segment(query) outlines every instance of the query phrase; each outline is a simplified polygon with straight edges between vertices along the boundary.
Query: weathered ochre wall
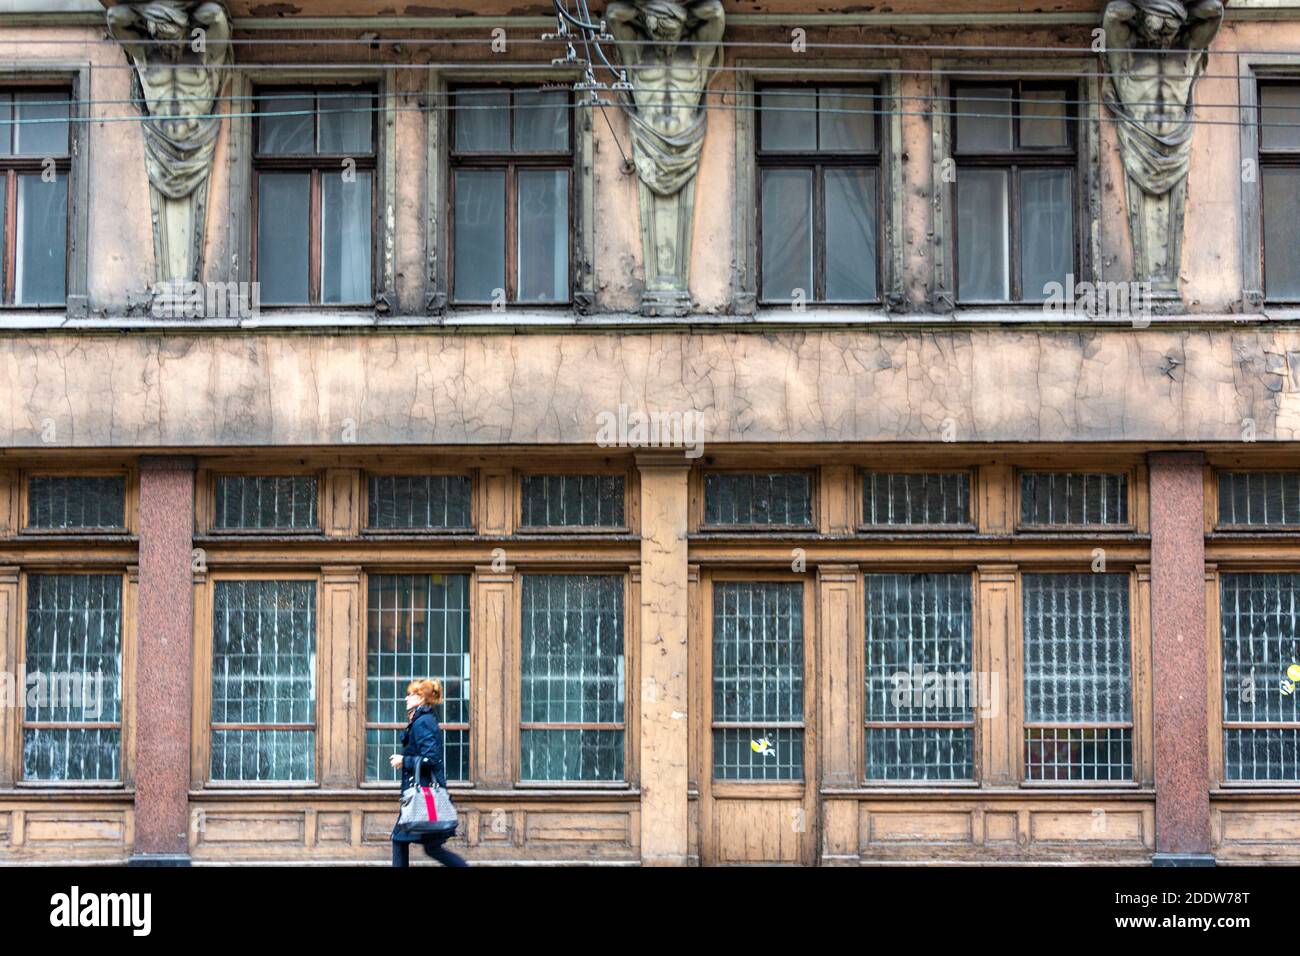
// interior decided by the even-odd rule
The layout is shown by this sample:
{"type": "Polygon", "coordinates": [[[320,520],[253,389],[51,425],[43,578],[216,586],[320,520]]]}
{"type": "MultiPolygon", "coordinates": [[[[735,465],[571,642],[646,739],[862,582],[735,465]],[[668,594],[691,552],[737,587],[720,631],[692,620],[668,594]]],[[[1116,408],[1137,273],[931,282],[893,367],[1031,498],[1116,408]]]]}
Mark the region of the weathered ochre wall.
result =
{"type": "Polygon", "coordinates": [[[350,419],[359,445],[597,443],[598,414],[629,408],[702,414],[709,442],[755,442],[1022,441],[1240,441],[1248,418],[1260,440],[1300,438],[1300,331],[1292,329],[1062,331],[986,329],[917,332],[827,331],[755,333],[421,334],[54,335],[0,338],[0,447],[338,445],[350,419]]]}

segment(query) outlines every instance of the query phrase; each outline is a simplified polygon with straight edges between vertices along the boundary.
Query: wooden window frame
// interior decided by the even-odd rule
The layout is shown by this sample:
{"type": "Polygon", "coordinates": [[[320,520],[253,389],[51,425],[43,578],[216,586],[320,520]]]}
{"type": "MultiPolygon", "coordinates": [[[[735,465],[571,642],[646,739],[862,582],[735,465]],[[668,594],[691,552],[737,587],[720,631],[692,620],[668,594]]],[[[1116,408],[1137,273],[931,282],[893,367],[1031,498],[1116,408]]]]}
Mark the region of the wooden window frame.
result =
{"type": "Polygon", "coordinates": [[[383,117],[383,93],[373,82],[299,85],[258,85],[253,88],[256,98],[250,138],[250,202],[251,206],[250,263],[252,281],[259,281],[260,178],[263,173],[307,173],[310,177],[307,303],[265,303],[274,309],[297,310],[325,308],[352,309],[373,307],[376,298],[378,263],[376,247],[380,184],[380,128],[383,117]],[[324,303],[322,282],[323,202],[322,175],[339,173],[345,160],[354,160],[356,171],[371,173],[371,207],[369,219],[370,247],[370,298],[361,302],[324,303]],[[261,154],[260,149],[262,106],[268,97],[311,96],[314,104],[313,142],[318,144],[322,93],[351,92],[370,95],[375,105],[371,113],[371,148],[369,154],[261,154]]]}
{"type": "MultiPolygon", "coordinates": [[[[988,721],[979,719],[977,700],[970,700],[970,721],[872,721],[867,719],[865,707],[866,653],[866,578],[870,575],[910,575],[925,574],[966,576],[970,589],[970,657],[972,677],[979,676],[981,659],[978,578],[977,570],[974,566],[955,564],[921,568],[903,564],[895,565],[889,564],[858,571],[856,586],[860,595],[863,623],[860,652],[855,653],[859,680],[857,685],[863,689],[861,705],[861,766],[860,783],[866,787],[896,790],[979,789],[983,781],[983,750],[988,721]],[[972,729],[972,774],[970,778],[911,780],[874,778],[867,776],[866,747],[868,729],[891,729],[900,727],[926,729],[972,729]]],[[[1006,714],[1007,691],[999,687],[1001,713],[1006,714]]],[[[977,688],[971,688],[970,693],[978,693],[977,688]]]]}
{"type": "MultiPolygon", "coordinates": [[[[1267,253],[1267,243],[1265,225],[1268,215],[1263,199],[1264,175],[1269,169],[1285,169],[1300,171],[1300,146],[1290,150],[1264,149],[1262,133],[1258,139],[1257,159],[1259,168],[1258,181],[1260,218],[1259,235],[1261,288],[1266,302],[1291,305],[1300,304],[1300,294],[1287,297],[1276,297],[1268,295],[1267,253]]],[[[1288,87],[1300,91],[1300,77],[1288,77],[1273,75],[1255,76],[1257,101],[1255,109],[1256,121],[1261,122],[1264,87],[1288,87]]],[[[1300,285],[1300,277],[1296,279],[1300,285]]]]}
{"type": "Polygon", "coordinates": [[[195,487],[202,490],[196,503],[199,531],[204,535],[237,538],[279,537],[314,538],[325,535],[324,506],[327,477],[323,469],[304,469],[300,467],[278,468],[271,466],[253,470],[222,468],[205,470],[195,487]],[[230,477],[247,478],[270,477],[312,477],[316,479],[316,506],[315,525],[311,528],[251,528],[235,529],[218,527],[216,519],[217,479],[230,477]]]}
{"type": "Polygon", "coordinates": [[[634,468],[621,465],[592,464],[588,465],[548,465],[517,469],[513,483],[513,527],[516,534],[521,536],[540,535],[606,536],[631,534],[639,525],[639,515],[633,510],[637,501],[633,484],[639,480],[639,474],[634,468]],[[586,475],[606,476],[621,475],[624,479],[624,523],[619,526],[605,526],[523,525],[523,490],[525,478],[547,476],[582,476],[586,475]]]}
{"type": "Polygon", "coordinates": [[[733,566],[712,568],[701,576],[699,592],[701,601],[699,612],[702,630],[697,650],[700,672],[700,781],[714,797],[803,798],[819,787],[817,750],[817,690],[819,622],[814,574],[733,566]],[[801,584],[803,595],[803,720],[787,724],[769,725],[803,730],[803,777],[792,780],[727,780],[714,778],[714,730],[755,725],[719,722],[715,719],[713,700],[714,587],[718,583],[764,584],[768,583],[801,584]]]}
{"type": "MultiPolygon", "coordinates": [[[[759,82],[753,94],[757,102],[754,137],[755,185],[754,208],[756,215],[755,235],[756,291],[759,308],[787,308],[791,300],[763,298],[763,177],[767,170],[794,170],[811,171],[813,179],[812,239],[813,285],[806,300],[808,304],[826,308],[880,306],[885,298],[885,257],[883,249],[886,239],[885,169],[882,108],[870,117],[874,149],[870,152],[823,150],[819,147],[812,150],[764,150],[762,143],[764,113],[763,96],[774,90],[803,89],[818,97],[823,89],[860,93],[883,105],[887,96],[879,82],[864,82],[856,80],[815,82],[806,81],[782,83],[773,80],[759,82]],[[825,176],[827,171],[837,169],[875,171],[876,250],[875,256],[877,296],[869,299],[826,300],[826,242],[825,176]]],[[[814,113],[819,139],[821,106],[814,113]]]]}
{"type": "MultiPolygon", "coordinates": [[[[360,532],[363,536],[387,537],[404,536],[425,538],[432,537],[462,537],[476,533],[479,525],[479,491],[480,479],[476,469],[443,467],[423,468],[417,465],[404,464],[388,467],[361,469],[358,495],[359,505],[358,509],[360,532]],[[380,528],[371,526],[369,522],[370,492],[370,479],[375,478],[402,477],[468,477],[470,484],[470,523],[467,527],[447,528],[380,528]]],[[[446,573],[441,570],[429,573],[446,573]]]]}
{"type": "Polygon", "coordinates": [[[321,718],[332,702],[333,688],[326,688],[321,679],[323,659],[321,633],[323,586],[320,572],[270,568],[243,570],[215,570],[208,573],[205,583],[201,618],[196,607],[196,633],[194,669],[192,780],[200,789],[213,791],[316,790],[322,787],[326,743],[321,732],[321,718]],[[255,781],[213,780],[211,762],[214,729],[256,729],[267,725],[225,725],[215,728],[212,716],[213,657],[215,648],[215,594],[218,582],[237,582],[241,581],[310,581],[315,585],[314,640],[316,659],[314,721],[309,725],[293,725],[295,731],[311,731],[313,735],[313,779],[309,781],[277,780],[255,781]]]}
{"type": "Polygon", "coordinates": [[[958,229],[954,228],[952,239],[953,291],[958,305],[971,307],[1041,305],[1047,298],[1025,297],[1023,286],[1022,208],[1020,182],[1023,173],[1049,169],[1069,169],[1072,174],[1073,222],[1072,264],[1071,275],[1080,275],[1081,241],[1082,177],[1080,171],[1081,155],[1078,102],[1081,98],[1077,81],[1010,78],[994,81],[952,81],[945,106],[952,114],[953,144],[952,158],[956,172],[956,182],[947,184],[955,226],[960,213],[957,197],[964,168],[1003,171],[1008,174],[1008,299],[962,299],[959,292],[961,268],[959,254],[958,229]],[[960,147],[958,98],[964,93],[985,91],[1011,87],[1011,106],[1012,146],[1006,151],[961,151],[960,147]],[[1060,92],[1065,100],[1068,147],[1025,147],[1021,145],[1022,121],[1021,107],[1026,91],[1060,92]]]}
{"type": "MultiPolygon", "coordinates": [[[[467,612],[469,624],[469,670],[466,680],[470,681],[470,693],[467,698],[468,721],[448,723],[438,719],[442,730],[463,730],[467,732],[468,762],[466,779],[447,778],[448,789],[471,789],[479,776],[477,745],[474,740],[481,691],[478,686],[476,627],[476,575],[473,567],[440,567],[433,569],[423,566],[412,569],[380,567],[369,568],[362,576],[360,590],[361,641],[360,670],[356,678],[359,686],[360,737],[358,744],[359,765],[355,769],[359,788],[395,791],[401,787],[399,781],[377,781],[368,779],[366,771],[367,733],[373,729],[403,729],[406,724],[372,723],[368,718],[369,688],[368,659],[370,651],[369,614],[369,584],[371,576],[418,576],[459,575],[467,578],[467,612]]],[[[506,715],[497,715],[504,721],[506,715]]]]}
{"type": "MultiPolygon", "coordinates": [[[[1276,794],[1294,794],[1300,791],[1300,780],[1227,780],[1225,736],[1229,729],[1300,729],[1300,722],[1256,722],[1226,721],[1224,715],[1224,681],[1222,615],[1222,577],[1226,574],[1300,574],[1300,558],[1291,553],[1280,559],[1260,561],[1232,558],[1219,562],[1207,554],[1206,575],[1208,666],[1210,732],[1209,737],[1209,765],[1213,788],[1235,796],[1243,792],[1260,791],[1276,794]]],[[[1276,685],[1262,685],[1259,692],[1270,692],[1276,689],[1276,685]]]]}
{"type": "Polygon", "coordinates": [[[20,534],[24,536],[41,537],[80,537],[84,536],[107,537],[133,535],[138,532],[138,488],[137,473],[134,468],[124,466],[87,469],[45,468],[31,468],[23,470],[19,476],[18,514],[20,534]],[[35,477],[113,477],[122,476],[124,484],[123,524],[116,527],[106,528],[35,528],[30,526],[30,478],[35,477]]]}
{"type": "Polygon", "coordinates": [[[726,535],[799,534],[816,534],[818,530],[818,517],[820,509],[821,484],[817,468],[804,466],[780,466],[768,469],[749,467],[706,467],[700,469],[699,486],[699,514],[695,526],[700,534],[726,535]],[[712,475],[772,475],[777,474],[805,474],[809,481],[809,523],[805,525],[793,524],[748,525],[708,524],[704,520],[707,513],[707,476],[712,475]]]}
{"type": "Polygon", "coordinates": [[[1030,721],[1026,718],[1027,704],[1025,685],[1024,591],[1023,580],[1025,574],[1091,574],[1090,565],[1061,562],[1035,566],[1021,566],[1016,573],[1016,629],[1018,638],[1012,690],[1019,703],[1017,749],[1015,764],[1020,787],[1027,790],[1074,790],[1081,789],[1130,790],[1141,789],[1145,768],[1148,729],[1144,725],[1144,701],[1151,696],[1146,686],[1150,671],[1150,655],[1149,640],[1142,626],[1145,608],[1139,607],[1139,601],[1146,600],[1139,586],[1139,571],[1117,563],[1105,573],[1125,574],[1128,586],[1128,632],[1130,699],[1131,720],[1088,723],[1071,723],[1030,721]],[[1026,731],[1033,729],[1072,729],[1128,729],[1131,733],[1133,777],[1125,780],[1031,780],[1026,775],[1025,757],[1026,731]]]}
{"type": "Polygon", "coordinates": [[[980,522],[979,468],[974,466],[951,468],[936,467],[930,468],[913,465],[897,467],[886,464],[859,465],[855,469],[854,486],[855,492],[854,517],[857,534],[868,536],[919,535],[949,534],[966,535],[977,533],[980,522]],[[950,524],[871,524],[866,522],[866,477],[871,474],[966,474],[968,483],[967,490],[968,518],[966,522],[950,524]]]}
{"type": "MultiPolygon", "coordinates": [[[[456,147],[457,114],[454,108],[449,110],[447,142],[448,173],[445,217],[448,233],[446,245],[448,303],[454,307],[480,307],[494,304],[492,300],[459,299],[455,293],[456,175],[461,170],[505,172],[505,259],[505,305],[525,309],[560,309],[572,307],[575,299],[576,254],[577,178],[575,169],[577,153],[577,110],[570,109],[567,150],[560,152],[459,152],[456,147]],[[522,170],[565,171],[568,183],[568,240],[566,298],[552,302],[536,302],[519,299],[518,190],[518,173],[522,170]]],[[[456,84],[448,90],[449,103],[454,105],[458,93],[503,92],[510,96],[509,125],[513,135],[514,93],[519,92],[548,91],[543,84],[525,82],[469,82],[456,84]]],[[[569,92],[570,106],[574,100],[569,92]]]]}
{"type": "Polygon", "coordinates": [[[1207,466],[1209,477],[1205,498],[1207,509],[1207,530],[1219,533],[1249,535],[1290,535],[1300,532],[1300,524],[1231,524],[1223,522],[1220,517],[1220,478],[1226,474],[1263,474],[1292,472],[1300,475],[1300,468],[1247,466],[1234,466],[1226,465],[1222,467],[1207,466]]]}
{"type": "Polygon", "coordinates": [[[32,566],[20,568],[18,579],[16,645],[11,652],[22,700],[14,709],[10,741],[0,740],[0,748],[8,748],[14,756],[14,788],[37,791],[60,790],[126,790],[134,783],[134,699],[135,645],[138,574],[136,568],[115,564],[99,565],[79,563],[54,566],[32,566]],[[28,582],[32,575],[121,575],[122,596],[119,669],[121,682],[120,721],[84,724],[63,722],[43,726],[74,727],[84,726],[103,729],[117,729],[119,733],[119,778],[114,780],[32,780],[23,778],[23,735],[29,725],[26,719],[25,697],[28,636],[28,582]]]}
{"type": "MultiPolygon", "coordinates": [[[[511,643],[511,702],[514,718],[508,728],[514,789],[523,791],[536,790],[625,791],[635,787],[639,771],[639,755],[638,721],[634,719],[640,700],[633,690],[640,685],[635,666],[639,629],[633,626],[640,613],[632,613],[632,601],[639,597],[639,571],[635,579],[628,568],[604,568],[587,564],[575,567],[539,563],[516,569],[513,578],[513,612],[515,623],[508,637],[511,643]],[[618,577],[622,583],[624,683],[623,720],[616,724],[596,723],[530,723],[522,720],[523,649],[523,578],[527,576],[589,576],[618,577]],[[623,777],[616,781],[594,780],[532,780],[522,778],[522,732],[529,729],[546,730],[618,730],[623,732],[623,777]]],[[[475,644],[471,633],[471,648],[475,644]]]]}
{"type": "Polygon", "coordinates": [[[1023,465],[1013,468],[1013,518],[1016,535],[1032,536],[1085,534],[1090,536],[1131,535],[1139,531],[1138,510],[1146,504],[1145,473],[1136,466],[1112,467],[1081,462],[1077,467],[1063,467],[1059,466],[1041,467],[1023,465]],[[1027,524],[1022,521],[1022,475],[1027,474],[1100,474],[1125,475],[1127,521],[1122,524],[1063,524],[1049,525],[1027,524]]]}
{"type": "MultiPolygon", "coordinates": [[[[73,188],[73,160],[78,114],[75,87],[69,84],[51,85],[47,83],[13,86],[0,86],[0,94],[60,94],[69,96],[68,148],[63,154],[47,156],[38,154],[10,155],[0,154],[0,186],[5,196],[0,239],[0,254],[4,255],[0,268],[0,309],[36,309],[38,305],[16,303],[17,222],[18,180],[20,175],[42,174],[46,158],[53,159],[56,174],[63,175],[67,182],[67,211],[65,226],[64,296],[60,303],[46,303],[47,306],[64,305],[73,293],[73,267],[74,231],[73,201],[76,194],[73,188]]],[[[17,125],[6,127],[10,138],[16,133],[17,125]]]]}

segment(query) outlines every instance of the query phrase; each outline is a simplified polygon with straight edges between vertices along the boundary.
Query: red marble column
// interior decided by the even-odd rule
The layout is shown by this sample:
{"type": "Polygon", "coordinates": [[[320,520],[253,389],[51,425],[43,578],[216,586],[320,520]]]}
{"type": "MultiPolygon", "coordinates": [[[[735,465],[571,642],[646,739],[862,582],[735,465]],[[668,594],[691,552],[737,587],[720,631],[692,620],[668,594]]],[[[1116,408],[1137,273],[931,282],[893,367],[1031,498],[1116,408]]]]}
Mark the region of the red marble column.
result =
{"type": "Polygon", "coordinates": [[[130,862],[135,865],[184,865],[189,863],[188,810],[192,692],[194,464],[193,459],[174,457],[144,457],[140,463],[139,582],[135,683],[135,845],[130,862]]]}
{"type": "Polygon", "coordinates": [[[1207,707],[1206,611],[1204,565],[1204,459],[1201,453],[1153,453],[1149,456],[1151,527],[1151,612],[1153,649],[1155,778],[1156,782],[1156,865],[1213,865],[1210,846],[1209,773],[1207,707]]]}

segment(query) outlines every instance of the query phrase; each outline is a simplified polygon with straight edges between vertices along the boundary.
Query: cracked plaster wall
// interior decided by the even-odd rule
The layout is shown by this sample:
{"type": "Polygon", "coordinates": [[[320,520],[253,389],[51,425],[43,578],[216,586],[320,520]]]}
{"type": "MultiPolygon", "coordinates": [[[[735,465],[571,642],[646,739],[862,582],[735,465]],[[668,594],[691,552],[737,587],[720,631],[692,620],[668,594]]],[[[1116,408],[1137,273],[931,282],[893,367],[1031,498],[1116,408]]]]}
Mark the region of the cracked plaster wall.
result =
{"type": "Polygon", "coordinates": [[[478,335],[380,334],[334,335],[253,334],[218,336],[73,335],[0,338],[0,447],[180,447],[338,444],[347,420],[356,421],[357,444],[595,444],[599,412],[632,409],[701,412],[712,443],[939,441],[947,418],[954,421],[957,442],[1081,441],[1240,441],[1243,419],[1253,419],[1259,440],[1300,438],[1300,330],[1175,330],[1078,332],[983,329],[947,332],[839,332],[478,335]]]}

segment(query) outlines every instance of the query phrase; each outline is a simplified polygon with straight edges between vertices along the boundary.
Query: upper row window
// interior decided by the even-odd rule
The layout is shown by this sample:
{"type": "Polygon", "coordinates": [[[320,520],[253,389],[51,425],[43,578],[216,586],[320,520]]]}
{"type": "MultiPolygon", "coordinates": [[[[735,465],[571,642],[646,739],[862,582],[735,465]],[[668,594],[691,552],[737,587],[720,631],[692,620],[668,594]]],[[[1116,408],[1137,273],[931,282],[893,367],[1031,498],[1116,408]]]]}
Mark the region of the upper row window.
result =
{"type": "Polygon", "coordinates": [[[454,231],[451,251],[452,291],[454,302],[502,305],[509,303],[560,304],[570,301],[570,280],[573,152],[569,94],[564,91],[492,88],[459,90],[453,98],[451,180],[454,231]]]}
{"type": "Polygon", "coordinates": [[[0,305],[60,305],[66,298],[67,232],[69,202],[68,177],[71,165],[70,130],[70,95],[66,89],[41,89],[18,92],[0,91],[0,226],[3,230],[0,248],[0,305]]]}
{"type": "Polygon", "coordinates": [[[334,90],[260,90],[253,162],[256,200],[255,261],[262,302],[277,305],[356,305],[373,303],[372,257],[376,155],[375,90],[346,88],[334,90]]]}
{"type": "Polygon", "coordinates": [[[1050,283],[1067,284],[1067,276],[1077,272],[1075,215],[1077,171],[1075,90],[1068,86],[1021,83],[955,85],[951,104],[955,120],[956,286],[958,301],[970,303],[1045,301],[1050,283]]]}

